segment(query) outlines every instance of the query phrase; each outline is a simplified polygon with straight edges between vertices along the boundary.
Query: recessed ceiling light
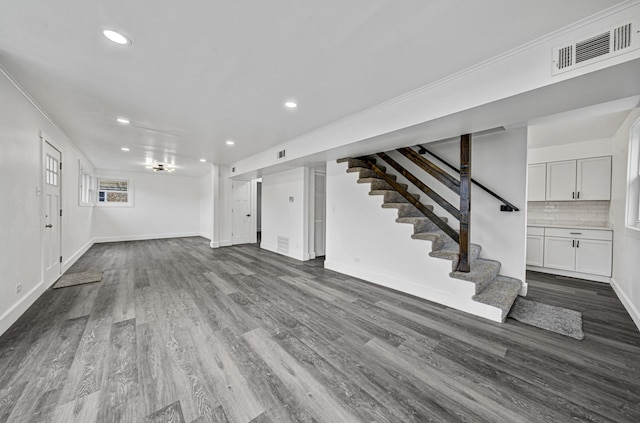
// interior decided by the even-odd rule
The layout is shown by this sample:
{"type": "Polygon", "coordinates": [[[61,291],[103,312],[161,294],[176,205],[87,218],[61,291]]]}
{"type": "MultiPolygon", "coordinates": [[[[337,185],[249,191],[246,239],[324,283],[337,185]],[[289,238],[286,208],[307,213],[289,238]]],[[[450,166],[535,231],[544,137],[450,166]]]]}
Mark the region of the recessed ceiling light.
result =
{"type": "Polygon", "coordinates": [[[126,118],[122,117],[118,117],[117,120],[118,123],[123,124],[130,124],[130,120],[126,118]]]}
{"type": "Polygon", "coordinates": [[[102,29],[102,33],[106,38],[115,43],[121,45],[129,45],[131,44],[131,40],[126,36],[116,31],[109,29],[102,29]]]}
{"type": "Polygon", "coordinates": [[[147,169],[153,169],[153,166],[146,166],[147,169]]]}
{"type": "Polygon", "coordinates": [[[292,101],[288,101],[284,104],[285,106],[286,107],[292,109],[297,108],[297,103],[296,103],[292,101]]]}
{"type": "Polygon", "coordinates": [[[232,140],[227,140],[226,142],[226,146],[227,145],[231,146],[235,144],[236,143],[232,140]]]}
{"type": "Polygon", "coordinates": [[[129,152],[130,150],[130,149],[126,147],[122,147],[121,150],[125,152],[129,152]]]}
{"type": "Polygon", "coordinates": [[[206,162],[206,159],[202,158],[201,157],[200,162],[206,162]]]}

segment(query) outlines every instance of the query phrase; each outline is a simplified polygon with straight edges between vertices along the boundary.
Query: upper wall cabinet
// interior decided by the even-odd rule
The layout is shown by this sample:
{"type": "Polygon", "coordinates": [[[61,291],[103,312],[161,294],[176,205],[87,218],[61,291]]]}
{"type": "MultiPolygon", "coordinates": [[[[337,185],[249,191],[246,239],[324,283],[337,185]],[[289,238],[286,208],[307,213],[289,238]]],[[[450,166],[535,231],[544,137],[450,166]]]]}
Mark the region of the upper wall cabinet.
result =
{"type": "Polygon", "coordinates": [[[528,187],[527,189],[528,201],[545,201],[546,199],[546,163],[540,163],[538,164],[533,164],[528,166],[528,187]]]}
{"type": "Polygon", "coordinates": [[[611,156],[546,163],[546,201],[598,200],[610,200],[611,186],[611,156]]]}

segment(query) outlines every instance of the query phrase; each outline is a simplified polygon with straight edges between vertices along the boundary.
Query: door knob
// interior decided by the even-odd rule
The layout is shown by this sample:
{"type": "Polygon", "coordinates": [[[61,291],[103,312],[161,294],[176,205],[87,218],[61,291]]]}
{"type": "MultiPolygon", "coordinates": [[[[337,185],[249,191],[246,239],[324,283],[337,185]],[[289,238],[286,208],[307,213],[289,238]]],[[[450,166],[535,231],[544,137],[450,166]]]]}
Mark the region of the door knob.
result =
{"type": "Polygon", "coordinates": [[[51,228],[54,226],[52,224],[48,224],[44,226],[47,228],[51,228]]]}
{"type": "Polygon", "coordinates": [[[248,214],[247,213],[246,217],[250,217],[252,215],[248,214]]]}

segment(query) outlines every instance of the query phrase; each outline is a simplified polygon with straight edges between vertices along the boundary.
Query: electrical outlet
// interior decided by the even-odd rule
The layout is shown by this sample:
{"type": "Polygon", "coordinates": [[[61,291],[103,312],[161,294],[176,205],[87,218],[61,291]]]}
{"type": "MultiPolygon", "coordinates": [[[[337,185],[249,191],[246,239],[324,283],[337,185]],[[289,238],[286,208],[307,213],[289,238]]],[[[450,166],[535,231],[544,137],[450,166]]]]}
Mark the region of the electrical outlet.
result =
{"type": "Polygon", "coordinates": [[[16,285],[16,292],[17,294],[21,293],[22,289],[22,284],[20,283],[16,285]]]}

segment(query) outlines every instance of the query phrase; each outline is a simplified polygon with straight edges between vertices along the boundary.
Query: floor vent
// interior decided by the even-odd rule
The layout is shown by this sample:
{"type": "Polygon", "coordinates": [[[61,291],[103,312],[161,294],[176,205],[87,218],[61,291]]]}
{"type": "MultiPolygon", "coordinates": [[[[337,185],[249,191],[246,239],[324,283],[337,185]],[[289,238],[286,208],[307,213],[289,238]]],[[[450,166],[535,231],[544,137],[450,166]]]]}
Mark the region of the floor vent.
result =
{"type": "Polygon", "coordinates": [[[289,253],[289,239],[288,237],[278,236],[277,239],[277,252],[280,253],[288,255],[289,253]]]}
{"type": "Polygon", "coordinates": [[[557,47],[553,49],[553,62],[552,73],[554,75],[578,68],[584,65],[590,64],[600,60],[605,60],[640,48],[640,18],[636,18],[631,22],[616,26],[609,30],[575,42],[570,44],[557,47]]]}

